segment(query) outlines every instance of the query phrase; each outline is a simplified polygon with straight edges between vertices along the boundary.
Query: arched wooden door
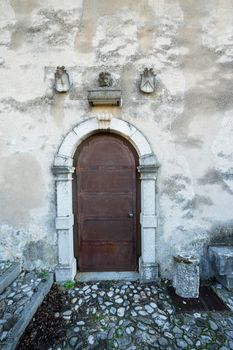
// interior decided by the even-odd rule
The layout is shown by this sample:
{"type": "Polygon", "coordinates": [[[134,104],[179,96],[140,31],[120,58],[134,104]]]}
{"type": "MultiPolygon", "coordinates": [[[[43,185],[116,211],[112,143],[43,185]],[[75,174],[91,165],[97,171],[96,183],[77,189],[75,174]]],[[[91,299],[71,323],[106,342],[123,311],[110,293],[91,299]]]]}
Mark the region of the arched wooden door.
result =
{"type": "Polygon", "coordinates": [[[139,189],[137,172],[138,158],[136,152],[126,140],[113,134],[95,134],[83,142],[77,150],[74,159],[74,165],[76,168],[73,184],[73,202],[75,222],[75,234],[74,238],[75,254],[78,260],[78,268],[80,272],[89,271],[133,271],[137,270],[138,259],[140,250],[139,244],[140,240],[138,227],[139,225],[139,189]]]}

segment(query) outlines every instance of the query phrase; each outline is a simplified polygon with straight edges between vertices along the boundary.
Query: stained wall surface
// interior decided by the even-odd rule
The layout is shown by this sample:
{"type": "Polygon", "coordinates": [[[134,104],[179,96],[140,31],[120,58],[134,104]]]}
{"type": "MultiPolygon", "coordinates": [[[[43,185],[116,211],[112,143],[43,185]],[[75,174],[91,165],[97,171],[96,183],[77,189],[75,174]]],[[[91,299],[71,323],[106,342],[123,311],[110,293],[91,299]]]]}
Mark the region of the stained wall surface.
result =
{"type": "Polygon", "coordinates": [[[64,137],[76,124],[101,112],[107,112],[136,126],[149,141],[160,163],[157,186],[157,201],[158,223],[156,253],[163,277],[171,277],[173,255],[185,251],[201,256],[201,277],[210,277],[210,272],[206,257],[206,247],[213,242],[233,241],[233,116],[233,0],[227,0],[96,0],[69,0],[65,1],[47,0],[0,0],[0,7],[0,228],[0,258],[22,258],[26,268],[53,268],[57,262],[57,240],[54,220],[56,211],[54,177],[51,170],[54,157],[64,137]],[[87,100],[87,90],[96,86],[100,71],[110,71],[114,79],[114,85],[122,88],[123,102],[122,107],[89,107],[87,100]],[[56,94],[53,89],[55,68],[59,65],[65,65],[72,81],[72,88],[68,94],[56,94]],[[140,75],[145,67],[153,68],[156,73],[156,91],[147,96],[139,91],[140,75]]]}

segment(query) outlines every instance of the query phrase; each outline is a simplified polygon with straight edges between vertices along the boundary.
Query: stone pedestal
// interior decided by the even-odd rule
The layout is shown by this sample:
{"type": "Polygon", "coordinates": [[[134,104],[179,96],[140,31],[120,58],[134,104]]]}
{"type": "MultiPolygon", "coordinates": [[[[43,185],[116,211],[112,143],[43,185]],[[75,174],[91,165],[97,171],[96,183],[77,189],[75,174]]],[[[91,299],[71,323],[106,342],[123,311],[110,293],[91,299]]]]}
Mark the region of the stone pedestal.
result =
{"type": "Polygon", "coordinates": [[[175,289],[177,295],[184,298],[199,298],[199,286],[200,282],[199,273],[199,259],[191,256],[183,255],[173,256],[174,260],[174,267],[173,286],[175,289]]]}
{"type": "Polygon", "coordinates": [[[213,247],[209,247],[209,258],[211,266],[212,269],[216,278],[222,285],[228,289],[233,289],[233,246],[215,246],[213,247]]]}

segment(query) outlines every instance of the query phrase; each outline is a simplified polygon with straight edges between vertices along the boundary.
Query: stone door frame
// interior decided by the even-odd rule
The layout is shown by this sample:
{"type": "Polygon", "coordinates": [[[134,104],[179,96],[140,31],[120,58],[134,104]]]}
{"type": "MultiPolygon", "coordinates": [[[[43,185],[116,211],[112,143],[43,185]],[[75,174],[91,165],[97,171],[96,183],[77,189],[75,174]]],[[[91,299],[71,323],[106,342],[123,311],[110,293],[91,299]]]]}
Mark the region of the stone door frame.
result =
{"type": "Polygon", "coordinates": [[[141,256],[139,260],[139,269],[140,279],[145,282],[153,281],[158,279],[158,265],[156,261],[156,230],[157,226],[156,203],[156,182],[159,165],[150,145],[144,135],[133,125],[123,120],[104,116],[105,117],[91,118],[80,123],[71,130],[64,138],[56,155],[52,169],[55,176],[56,188],[56,224],[58,251],[58,264],[55,271],[56,281],[61,281],[72,280],[75,276],[77,272],[77,262],[74,256],[73,237],[73,226],[74,222],[73,218],[72,197],[72,174],[75,170],[73,166],[73,157],[76,150],[83,140],[87,138],[91,135],[98,132],[109,132],[117,134],[128,140],[133,145],[137,152],[139,157],[139,162],[138,171],[140,172],[141,186],[141,211],[140,215],[141,233],[141,256]]]}

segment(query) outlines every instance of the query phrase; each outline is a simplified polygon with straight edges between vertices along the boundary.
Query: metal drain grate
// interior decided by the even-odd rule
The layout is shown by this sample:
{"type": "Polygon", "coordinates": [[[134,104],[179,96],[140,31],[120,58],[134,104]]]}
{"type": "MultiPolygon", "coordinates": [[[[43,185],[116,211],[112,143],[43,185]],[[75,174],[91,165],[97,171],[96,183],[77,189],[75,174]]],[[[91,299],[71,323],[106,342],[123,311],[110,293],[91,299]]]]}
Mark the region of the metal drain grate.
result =
{"type": "Polygon", "coordinates": [[[167,287],[168,292],[171,298],[173,305],[174,306],[177,313],[188,312],[212,311],[231,311],[215,293],[211,288],[206,286],[202,286],[199,290],[199,298],[182,298],[175,294],[175,291],[173,287],[167,287]]]}

